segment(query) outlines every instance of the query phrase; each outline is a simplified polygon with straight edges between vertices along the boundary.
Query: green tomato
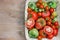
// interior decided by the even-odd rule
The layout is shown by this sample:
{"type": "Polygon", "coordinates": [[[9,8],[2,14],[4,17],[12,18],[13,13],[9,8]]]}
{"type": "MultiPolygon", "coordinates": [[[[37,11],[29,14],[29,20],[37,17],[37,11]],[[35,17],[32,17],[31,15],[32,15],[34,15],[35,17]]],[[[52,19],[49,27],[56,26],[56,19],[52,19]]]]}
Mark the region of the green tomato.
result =
{"type": "Polygon", "coordinates": [[[34,9],[36,8],[36,6],[34,2],[29,2],[28,5],[29,8],[34,9]]]}
{"type": "Polygon", "coordinates": [[[57,13],[55,11],[54,13],[53,11],[52,16],[57,17],[57,13]]]}
{"type": "Polygon", "coordinates": [[[33,28],[33,29],[29,31],[29,34],[30,38],[37,38],[39,34],[37,29],[33,28]]]}
{"type": "Polygon", "coordinates": [[[57,7],[57,3],[52,1],[48,2],[48,5],[53,8],[56,8],[57,7]]]}
{"type": "Polygon", "coordinates": [[[56,22],[57,21],[57,17],[55,17],[52,21],[52,23],[56,22]]]}

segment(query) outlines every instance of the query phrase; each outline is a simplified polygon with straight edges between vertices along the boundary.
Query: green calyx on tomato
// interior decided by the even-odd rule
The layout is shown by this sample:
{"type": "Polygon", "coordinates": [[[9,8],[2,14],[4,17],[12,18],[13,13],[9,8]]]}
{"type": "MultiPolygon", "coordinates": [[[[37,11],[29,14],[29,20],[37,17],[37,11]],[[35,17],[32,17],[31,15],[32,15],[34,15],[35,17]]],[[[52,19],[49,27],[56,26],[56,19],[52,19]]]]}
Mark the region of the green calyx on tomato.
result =
{"type": "Polygon", "coordinates": [[[53,8],[56,8],[57,7],[57,3],[52,1],[48,2],[48,5],[53,8]]]}
{"type": "Polygon", "coordinates": [[[35,25],[36,29],[42,29],[46,24],[46,20],[45,22],[44,18],[39,18],[36,22],[36,27],[35,25]]]}
{"type": "Polygon", "coordinates": [[[29,36],[32,38],[37,38],[39,34],[37,29],[33,28],[33,29],[29,31],[29,36]]]}
{"type": "Polygon", "coordinates": [[[42,2],[42,3],[44,6],[45,8],[47,5],[47,3],[46,2],[42,2]]]}

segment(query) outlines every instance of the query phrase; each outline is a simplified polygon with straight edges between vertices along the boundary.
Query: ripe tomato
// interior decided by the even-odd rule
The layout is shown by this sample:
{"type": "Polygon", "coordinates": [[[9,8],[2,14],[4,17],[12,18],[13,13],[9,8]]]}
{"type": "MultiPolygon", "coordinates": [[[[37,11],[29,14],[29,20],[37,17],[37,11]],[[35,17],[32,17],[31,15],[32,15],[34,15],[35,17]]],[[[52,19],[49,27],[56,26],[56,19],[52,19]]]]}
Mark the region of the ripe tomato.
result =
{"type": "Polygon", "coordinates": [[[45,12],[47,13],[42,12],[42,17],[45,18],[50,16],[50,12],[48,11],[45,12]]]}
{"type": "Polygon", "coordinates": [[[44,31],[47,35],[51,35],[53,32],[53,28],[50,27],[50,26],[46,26],[44,27],[44,31]]]}
{"type": "Polygon", "coordinates": [[[51,16],[51,19],[54,19],[54,16],[51,16]]]}
{"type": "Polygon", "coordinates": [[[54,29],[53,35],[56,36],[57,36],[58,32],[58,29],[54,29]]]}
{"type": "Polygon", "coordinates": [[[54,24],[55,26],[59,26],[58,22],[57,20],[54,24]]]}
{"type": "Polygon", "coordinates": [[[52,25],[50,26],[54,29],[56,29],[55,25],[52,25]]]}
{"type": "Polygon", "coordinates": [[[40,17],[42,13],[40,12],[38,12],[38,16],[40,17]]]}
{"type": "Polygon", "coordinates": [[[39,4],[41,5],[38,7],[43,9],[44,7],[44,5],[43,4],[39,4]]]}
{"type": "Polygon", "coordinates": [[[25,25],[28,29],[32,29],[33,28],[35,24],[35,20],[33,18],[29,18],[25,23],[25,25]]]}
{"type": "Polygon", "coordinates": [[[45,8],[46,11],[49,11],[49,7],[47,5],[45,8]]]}
{"type": "Polygon", "coordinates": [[[47,36],[48,39],[51,39],[55,36],[52,34],[47,36]]]}
{"type": "Polygon", "coordinates": [[[28,13],[31,13],[32,11],[31,7],[30,9],[29,7],[27,10],[28,13]]]}
{"type": "Polygon", "coordinates": [[[36,6],[39,7],[40,5],[39,1],[38,3],[37,1],[36,6]]]}
{"type": "Polygon", "coordinates": [[[51,22],[49,21],[47,21],[47,25],[51,25],[51,22]]]}
{"type": "Polygon", "coordinates": [[[50,10],[50,13],[52,13],[54,12],[54,8],[50,8],[49,12],[50,10]]]}
{"type": "Polygon", "coordinates": [[[42,3],[42,0],[38,0],[39,3],[42,3]]]}
{"type": "Polygon", "coordinates": [[[42,29],[46,24],[46,20],[45,22],[44,18],[39,18],[36,22],[36,26],[34,26],[38,29],[42,29]]]}
{"type": "Polygon", "coordinates": [[[29,15],[28,18],[30,15],[30,18],[34,18],[32,19],[36,20],[38,19],[38,16],[36,12],[32,11],[29,15]]]}
{"type": "Polygon", "coordinates": [[[42,38],[46,38],[46,35],[43,30],[40,30],[39,33],[40,36],[42,36],[42,38]]]}
{"type": "Polygon", "coordinates": [[[38,40],[41,40],[43,38],[40,36],[38,36],[38,40]]]}

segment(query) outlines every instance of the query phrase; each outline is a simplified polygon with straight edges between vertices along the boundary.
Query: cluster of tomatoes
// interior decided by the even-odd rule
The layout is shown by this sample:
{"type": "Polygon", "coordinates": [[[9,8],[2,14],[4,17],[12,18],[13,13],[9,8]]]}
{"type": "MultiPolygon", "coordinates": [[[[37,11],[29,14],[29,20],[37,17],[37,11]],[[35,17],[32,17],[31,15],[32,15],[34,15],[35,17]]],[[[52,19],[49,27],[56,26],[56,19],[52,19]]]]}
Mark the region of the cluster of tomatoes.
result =
{"type": "MultiPolygon", "coordinates": [[[[58,27],[59,27],[58,21],[54,21],[53,19],[56,17],[56,14],[55,14],[55,8],[50,7],[50,6],[45,4],[45,1],[44,4],[43,4],[42,0],[39,0],[36,3],[37,8],[39,8],[39,9],[44,9],[39,11],[38,12],[34,11],[35,10],[29,7],[28,7],[27,12],[28,12],[28,18],[27,18],[27,21],[25,22],[25,24],[29,31],[31,30],[34,29],[34,28],[38,30],[38,33],[39,35],[37,36],[38,40],[42,39],[42,38],[48,38],[48,39],[52,39],[54,36],[57,36],[58,33],[58,27]],[[44,6],[45,5],[45,6],[44,6]]],[[[50,4],[52,4],[51,2],[50,4]]]]}

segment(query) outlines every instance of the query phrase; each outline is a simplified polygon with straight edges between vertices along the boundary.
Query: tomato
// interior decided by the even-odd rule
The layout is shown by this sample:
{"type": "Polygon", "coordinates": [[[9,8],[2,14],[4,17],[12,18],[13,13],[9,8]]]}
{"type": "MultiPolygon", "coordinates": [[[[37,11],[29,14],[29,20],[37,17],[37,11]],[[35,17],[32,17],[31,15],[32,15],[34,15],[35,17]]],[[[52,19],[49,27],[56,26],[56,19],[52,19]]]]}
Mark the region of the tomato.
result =
{"type": "Polygon", "coordinates": [[[50,26],[54,29],[56,29],[55,25],[52,25],[50,26]]]}
{"type": "Polygon", "coordinates": [[[51,19],[54,19],[54,16],[51,16],[51,19]]]}
{"type": "Polygon", "coordinates": [[[42,3],[42,0],[38,0],[39,3],[42,3]]]}
{"type": "Polygon", "coordinates": [[[40,12],[38,12],[38,16],[40,17],[42,13],[40,12]]]}
{"type": "Polygon", "coordinates": [[[47,21],[47,25],[51,25],[51,22],[49,21],[47,21]]]}
{"type": "Polygon", "coordinates": [[[36,22],[36,26],[34,26],[38,29],[42,29],[46,24],[46,21],[42,18],[39,18],[36,22]]]}
{"type": "Polygon", "coordinates": [[[42,36],[42,38],[46,38],[46,35],[43,30],[40,30],[39,33],[40,36],[42,36]]]}
{"type": "Polygon", "coordinates": [[[47,36],[48,39],[51,39],[55,36],[52,34],[47,36]]]}
{"type": "Polygon", "coordinates": [[[52,13],[54,12],[54,8],[50,8],[49,12],[50,10],[50,13],[52,13]]]}
{"type": "Polygon", "coordinates": [[[48,11],[49,9],[48,5],[47,7],[46,5],[45,10],[48,11]]]}
{"type": "Polygon", "coordinates": [[[50,20],[50,17],[46,17],[45,20],[48,21],[50,20]]]}
{"type": "Polygon", "coordinates": [[[40,36],[38,36],[38,40],[42,40],[42,37],[40,36]]]}
{"type": "Polygon", "coordinates": [[[59,24],[57,20],[54,24],[55,26],[59,26],[59,24]]]}
{"type": "Polygon", "coordinates": [[[29,18],[25,23],[25,25],[28,29],[32,29],[33,28],[35,24],[35,20],[33,18],[29,18]]]}
{"type": "Polygon", "coordinates": [[[43,9],[44,7],[44,5],[43,4],[39,4],[41,5],[38,7],[43,9]]]}
{"type": "Polygon", "coordinates": [[[40,5],[39,1],[38,3],[37,1],[36,6],[39,7],[40,5]]]}
{"type": "Polygon", "coordinates": [[[58,32],[58,29],[54,29],[53,35],[56,36],[57,36],[58,32]]]}
{"type": "Polygon", "coordinates": [[[30,9],[29,7],[27,10],[28,13],[31,13],[32,11],[31,7],[30,9]]]}
{"type": "Polygon", "coordinates": [[[36,12],[32,11],[29,15],[31,19],[32,18],[35,20],[39,19],[38,18],[38,16],[36,12]]]}
{"type": "Polygon", "coordinates": [[[44,31],[47,35],[51,35],[53,32],[53,28],[50,27],[50,26],[46,26],[44,27],[44,31]]]}
{"type": "Polygon", "coordinates": [[[50,16],[50,12],[48,11],[45,12],[47,13],[42,12],[42,17],[45,18],[50,16]]]}

